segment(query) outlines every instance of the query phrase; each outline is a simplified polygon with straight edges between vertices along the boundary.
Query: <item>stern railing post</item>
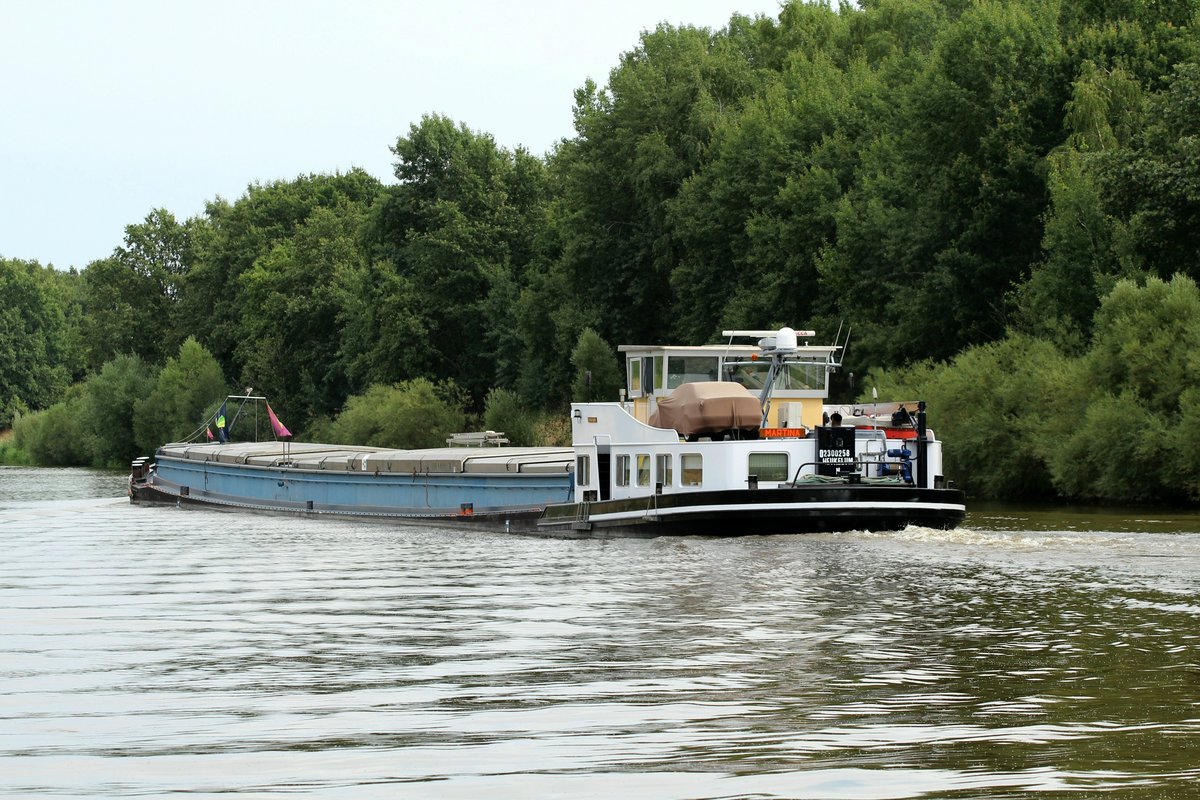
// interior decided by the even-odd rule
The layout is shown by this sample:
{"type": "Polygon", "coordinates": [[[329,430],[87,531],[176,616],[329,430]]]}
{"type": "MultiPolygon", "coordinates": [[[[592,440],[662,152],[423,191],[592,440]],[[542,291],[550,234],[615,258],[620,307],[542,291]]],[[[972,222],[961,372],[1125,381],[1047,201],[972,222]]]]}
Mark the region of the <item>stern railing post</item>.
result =
{"type": "Polygon", "coordinates": [[[926,405],[924,401],[918,401],[917,426],[917,487],[922,488],[928,488],[927,450],[926,413],[926,405]]]}

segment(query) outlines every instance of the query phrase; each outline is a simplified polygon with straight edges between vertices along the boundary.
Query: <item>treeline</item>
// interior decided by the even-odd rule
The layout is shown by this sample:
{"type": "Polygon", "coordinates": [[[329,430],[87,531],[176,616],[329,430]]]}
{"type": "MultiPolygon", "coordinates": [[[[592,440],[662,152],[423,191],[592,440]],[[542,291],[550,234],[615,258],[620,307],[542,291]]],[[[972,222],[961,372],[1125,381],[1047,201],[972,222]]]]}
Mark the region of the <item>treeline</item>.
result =
{"type": "MultiPolygon", "coordinates": [[[[417,378],[453,388],[467,413],[482,413],[489,390],[504,389],[524,408],[561,412],[578,372],[570,357],[589,328],[606,344],[710,341],[725,327],[805,326],[831,340],[842,320],[853,326],[845,373],[861,376],[879,368],[897,369],[928,359],[960,371],[974,352],[1022,340],[1076,362],[1094,351],[1097,313],[1117,288],[1200,275],[1200,56],[1196,0],[1071,2],[882,0],[851,7],[789,2],[776,19],[736,17],[721,31],[661,26],[624,54],[603,88],[588,82],[575,95],[575,135],[543,157],[498,146],[492,137],[440,116],[428,116],[395,141],[395,184],[385,184],[360,171],[254,185],[237,201],[213,200],[201,216],[180,222],[161,209],[126,230],[125,245],[79,272],[55,272],[35,264],[0,260],[0,426],[19,413],[49,408],[121,357],[160,367],[194,336],[233,384],[266,394],[294,431],[326,431],[351,397],[417,378]]],[[[980,479],[973,458],[952,465],[980,493],[1074,492],[1061,480],[1026,488],[980,479]]]]}
{"type": "Polygon", "coordinates": [[[1143,285],[1124,279],[1105,297],[1095,317],[1091,343],[1076,356],[1045,338],[1012,332],[996,342],[969,348],[947,363],[928,362],[871,373],[868,381],[886,396],[925,398],[952,475],[975,497],[1048,499],[1056,497],[1086,500],[1185,504],[1200,500],[1200,289],[1191,277],[1177,276],[1168,282],[1152,277],[1143,285]]]}

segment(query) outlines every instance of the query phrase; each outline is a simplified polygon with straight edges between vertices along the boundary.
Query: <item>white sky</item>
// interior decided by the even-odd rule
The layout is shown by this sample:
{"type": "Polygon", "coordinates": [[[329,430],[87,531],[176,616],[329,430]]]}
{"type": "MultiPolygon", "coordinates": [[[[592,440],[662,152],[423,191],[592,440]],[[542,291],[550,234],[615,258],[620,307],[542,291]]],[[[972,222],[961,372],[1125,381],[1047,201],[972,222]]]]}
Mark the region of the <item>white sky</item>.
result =
{"type": "Polygon", "coordinates": [[[0,256],[82,268],[122,244],[125,225],[141,222],[152,209],[164,207],[182,219],[201,213],[207,199],[240,197],[250,183],[361,168],[386,182],[393,182],[391,145],[426,113],[440,113],[494,137],[503,148],[522,146],[539,155],[572,134],[573,92],[589,77],[603,86],[621,54],[636,47],[640,32],[663,22],[723,28],[733,13],[778,17],[779,0],[425,0],[11,0],[0,0],[0,256]]]}

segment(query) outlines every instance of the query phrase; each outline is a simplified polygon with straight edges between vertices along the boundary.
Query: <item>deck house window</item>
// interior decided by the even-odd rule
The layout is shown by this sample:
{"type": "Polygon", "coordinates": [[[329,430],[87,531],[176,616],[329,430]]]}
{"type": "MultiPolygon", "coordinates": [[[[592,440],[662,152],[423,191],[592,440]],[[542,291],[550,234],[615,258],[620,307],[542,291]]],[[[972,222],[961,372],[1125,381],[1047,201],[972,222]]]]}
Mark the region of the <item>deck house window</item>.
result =
{"type": "Polygon", "coordinates": [[[629,485],[630,469],[630,456],[626,454],[616,456],[615,481],[616,486],[624,487],[629,485]]]}
{"type": "Polygon", "coordinates": [[[637,485],[640,487],[648,487],[650,484],[650,456],[647,454],[637,454],[636,461],[637,473],[636,471],[637,485]]]}
{"type": "Polygon", "coordinates": [[[631,393],[641,394],[641,366],[642,360],[638,358],[629,359],[628,365],[629,373],[628,377],[629,389],[631,393]]]}
{"type": "Polygon", "coordinates": [[[669,454],[658,454],[656,457],[656,464],[657,480],[665,487],[673,485],[673,457],[669,454]]]}
{"type": "Polygon", "coordinates": [[[703,477],[703,462],[702,455],[698,454],[681,454],[681,473],[682,485],[687,486],[698,486],[702,485],[703,477]]]}
{"type": "Polygon", "coordinates": [[[586,455],[582,455],[577,458],[576,481],[576,485],[581,486],[587,486],[591,484],[590,471],[590,456],[586,455]]]}
{"type": "Polygon", "coordinates": [[[788,480],[789,474],[788,453],[753,453],[749,455],[748,476],[756,476],[759,481],[766,482],[780,482],[788,480]]]}

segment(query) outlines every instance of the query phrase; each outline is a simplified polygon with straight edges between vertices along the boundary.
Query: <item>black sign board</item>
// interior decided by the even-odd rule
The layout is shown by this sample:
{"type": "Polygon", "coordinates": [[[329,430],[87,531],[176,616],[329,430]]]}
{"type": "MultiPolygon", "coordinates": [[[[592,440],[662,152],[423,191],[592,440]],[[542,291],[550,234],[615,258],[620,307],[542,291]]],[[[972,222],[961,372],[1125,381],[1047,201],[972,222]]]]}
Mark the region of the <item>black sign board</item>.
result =
{"type": "Polygon", "coordinates": [[[855,431],[853,427],[824,426],[817,428],[817,452],[818,474],[832,476],[851,471],[856,458],[855,449],[855,431]]]}

